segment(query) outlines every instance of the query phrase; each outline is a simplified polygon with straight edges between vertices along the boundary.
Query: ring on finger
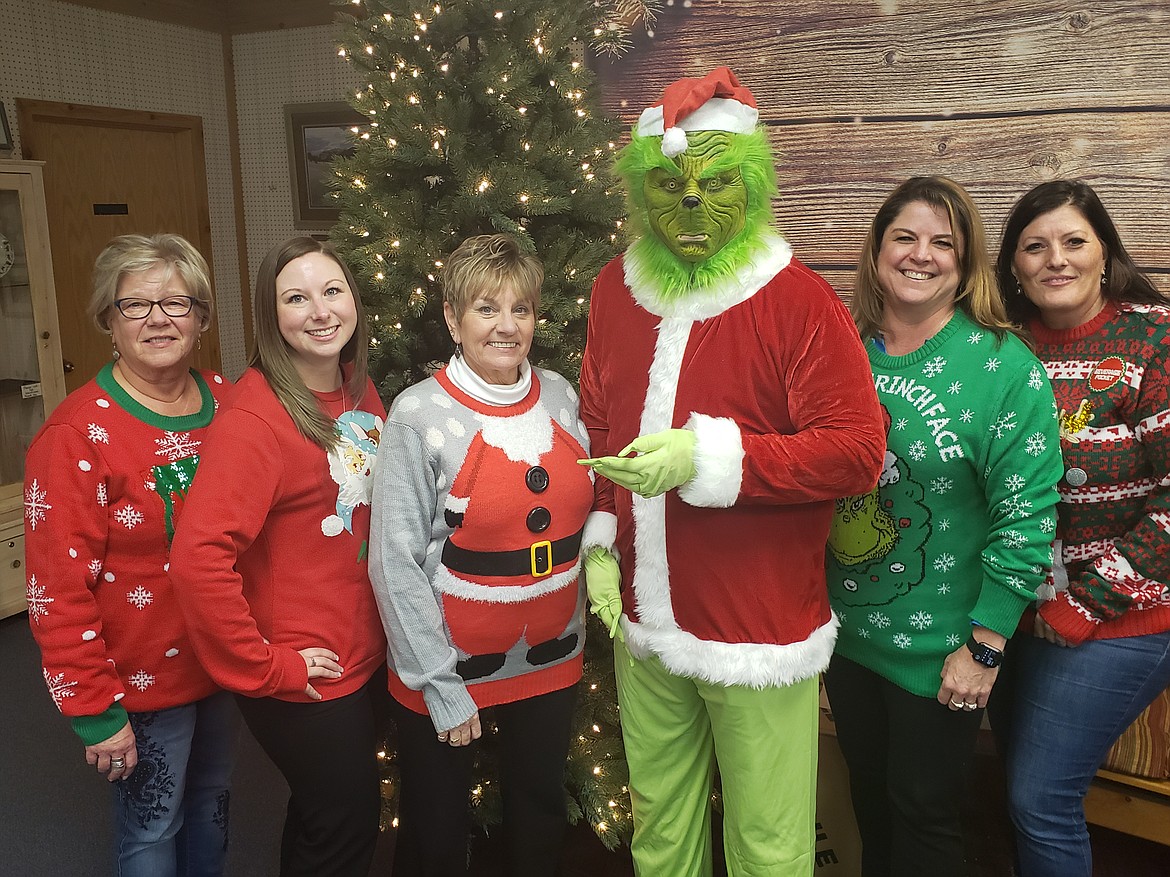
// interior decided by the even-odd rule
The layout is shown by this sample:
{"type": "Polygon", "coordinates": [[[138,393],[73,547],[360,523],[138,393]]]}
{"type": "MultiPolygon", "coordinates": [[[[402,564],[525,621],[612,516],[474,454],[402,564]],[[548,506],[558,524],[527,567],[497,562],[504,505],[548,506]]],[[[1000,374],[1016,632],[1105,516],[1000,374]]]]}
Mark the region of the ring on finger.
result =
{"type": "Polygon", "coordinates": [[[958,702],[951,698],[950,706],[956,709],[960,709],[965,708],[966,705],[965,702],[958,702]]]}
{"type": "Polygon", "coordinates": [[[964,710],[968,711],[972,711],[976,709],[978,705],[977,703],[963,702],[962,706],[964,710]]]}
{"type": "Polygon", "coordinates": [[[311,668],[315,668],[317,666],[315,657],[311,657],[310,660],[310,666],[311,668]]]}

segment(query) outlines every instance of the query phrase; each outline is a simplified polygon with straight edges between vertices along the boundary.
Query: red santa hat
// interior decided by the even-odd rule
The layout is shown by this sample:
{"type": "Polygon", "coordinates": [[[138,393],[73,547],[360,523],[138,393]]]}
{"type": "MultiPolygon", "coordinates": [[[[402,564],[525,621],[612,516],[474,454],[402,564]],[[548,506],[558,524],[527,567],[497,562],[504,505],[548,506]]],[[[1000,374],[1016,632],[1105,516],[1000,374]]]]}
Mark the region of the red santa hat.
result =
{"type": "Polygon", "coordinates": [[[687,149],[686,131],[723,131],[737,133],[749,133],[755,128],[759,116],[754,97],[748,89],[740,85],[734,73],[726,66],[715,69],[703,78],[683,78],[667,86],[659,102],[643,111],[637,124],[636,133],[640,136],[663,136],[662,149],[664,156],[673,157],[687,149]]]}

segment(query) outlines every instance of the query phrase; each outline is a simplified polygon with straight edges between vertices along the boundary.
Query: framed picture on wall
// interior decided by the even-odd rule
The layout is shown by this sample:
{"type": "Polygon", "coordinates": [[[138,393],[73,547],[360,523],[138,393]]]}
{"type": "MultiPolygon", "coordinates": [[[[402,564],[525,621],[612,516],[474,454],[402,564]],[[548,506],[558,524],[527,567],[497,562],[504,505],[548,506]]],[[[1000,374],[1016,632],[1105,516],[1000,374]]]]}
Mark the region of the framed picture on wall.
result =
{"type": "Polygon", "coordinates": [[[13,141],[8,121],[4,104],[0,100],[0,151],[13,150],[13,141]]]}
{"type": "Polygon", "coordinates": [[[353,155],[353,127],[365,127],[366,119],[343,101],[305,104],[291,104],[284,107],[286,123],[295,229],[326,230],[337,222],[339,211],[330,195],[331,162],[334,157],[353,155]]]}

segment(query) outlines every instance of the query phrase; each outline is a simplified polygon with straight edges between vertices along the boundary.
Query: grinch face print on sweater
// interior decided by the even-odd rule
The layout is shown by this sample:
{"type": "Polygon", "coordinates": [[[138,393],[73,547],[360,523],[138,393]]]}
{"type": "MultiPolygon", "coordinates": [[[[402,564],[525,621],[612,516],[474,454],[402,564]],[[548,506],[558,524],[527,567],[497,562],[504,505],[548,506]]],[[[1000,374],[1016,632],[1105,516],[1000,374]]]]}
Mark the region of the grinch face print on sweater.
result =
{"type": "MultiPolygon", "coordinates": [[[[870,606],[887,604],[923,581],[926,569],[924,546],[931,533],[930,510],[923,503],[924,487],[912,479],[908,463],[887,449],[883,470],[877,486],[869,493],[836,500],[828,544],[829,550],[844,572],[842,602],[849,606],[870,606]]],[[[888,430],[889,414],[883,408],[888,430]]]]}
{"type": "Polygon", "coordinates": [[[360,409],[342,413],[337,422],[340,440],[328,454],[330,476],[339,487],[335,514],[325,517],[321,523],[322,532],[327,536],[336,536],[343,532],[352,532],[352,518],[354,509],[361,505],[369,505],[372,488],[372,474],[377,455],[377,448],[383,426],[383,418],[360,409]]]}

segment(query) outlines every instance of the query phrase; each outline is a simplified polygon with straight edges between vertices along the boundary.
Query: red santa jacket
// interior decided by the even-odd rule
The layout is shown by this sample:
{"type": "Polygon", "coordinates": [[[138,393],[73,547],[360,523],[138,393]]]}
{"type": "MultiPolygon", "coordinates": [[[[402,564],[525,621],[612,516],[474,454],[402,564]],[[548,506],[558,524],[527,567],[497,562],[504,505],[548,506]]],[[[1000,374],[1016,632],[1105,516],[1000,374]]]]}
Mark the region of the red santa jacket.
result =
{"type": "Polygon", "coordinates": [[[619,257],[604,268],[594,286],[581,381],[581,416],[590,433],[593,456],[616,453],[637,436],[683,426],[696,431],[695,478],[676,491],[646,500],[598,478],[598,507],[616,511],[627,639],[635,653],[657,655],[672,672],[716,682],[760,687],[795,683],[823,670],[831,654],[838,625],[829,608],[824,575],[824,553],[834,498],[869,491],[877,481],[885,446],[880,413],[865,353],[849,315],[827,283],[793,257],[786,241],[770,236],[767,247],[733,279],[661,304],[627,261],[619,257]]]}

